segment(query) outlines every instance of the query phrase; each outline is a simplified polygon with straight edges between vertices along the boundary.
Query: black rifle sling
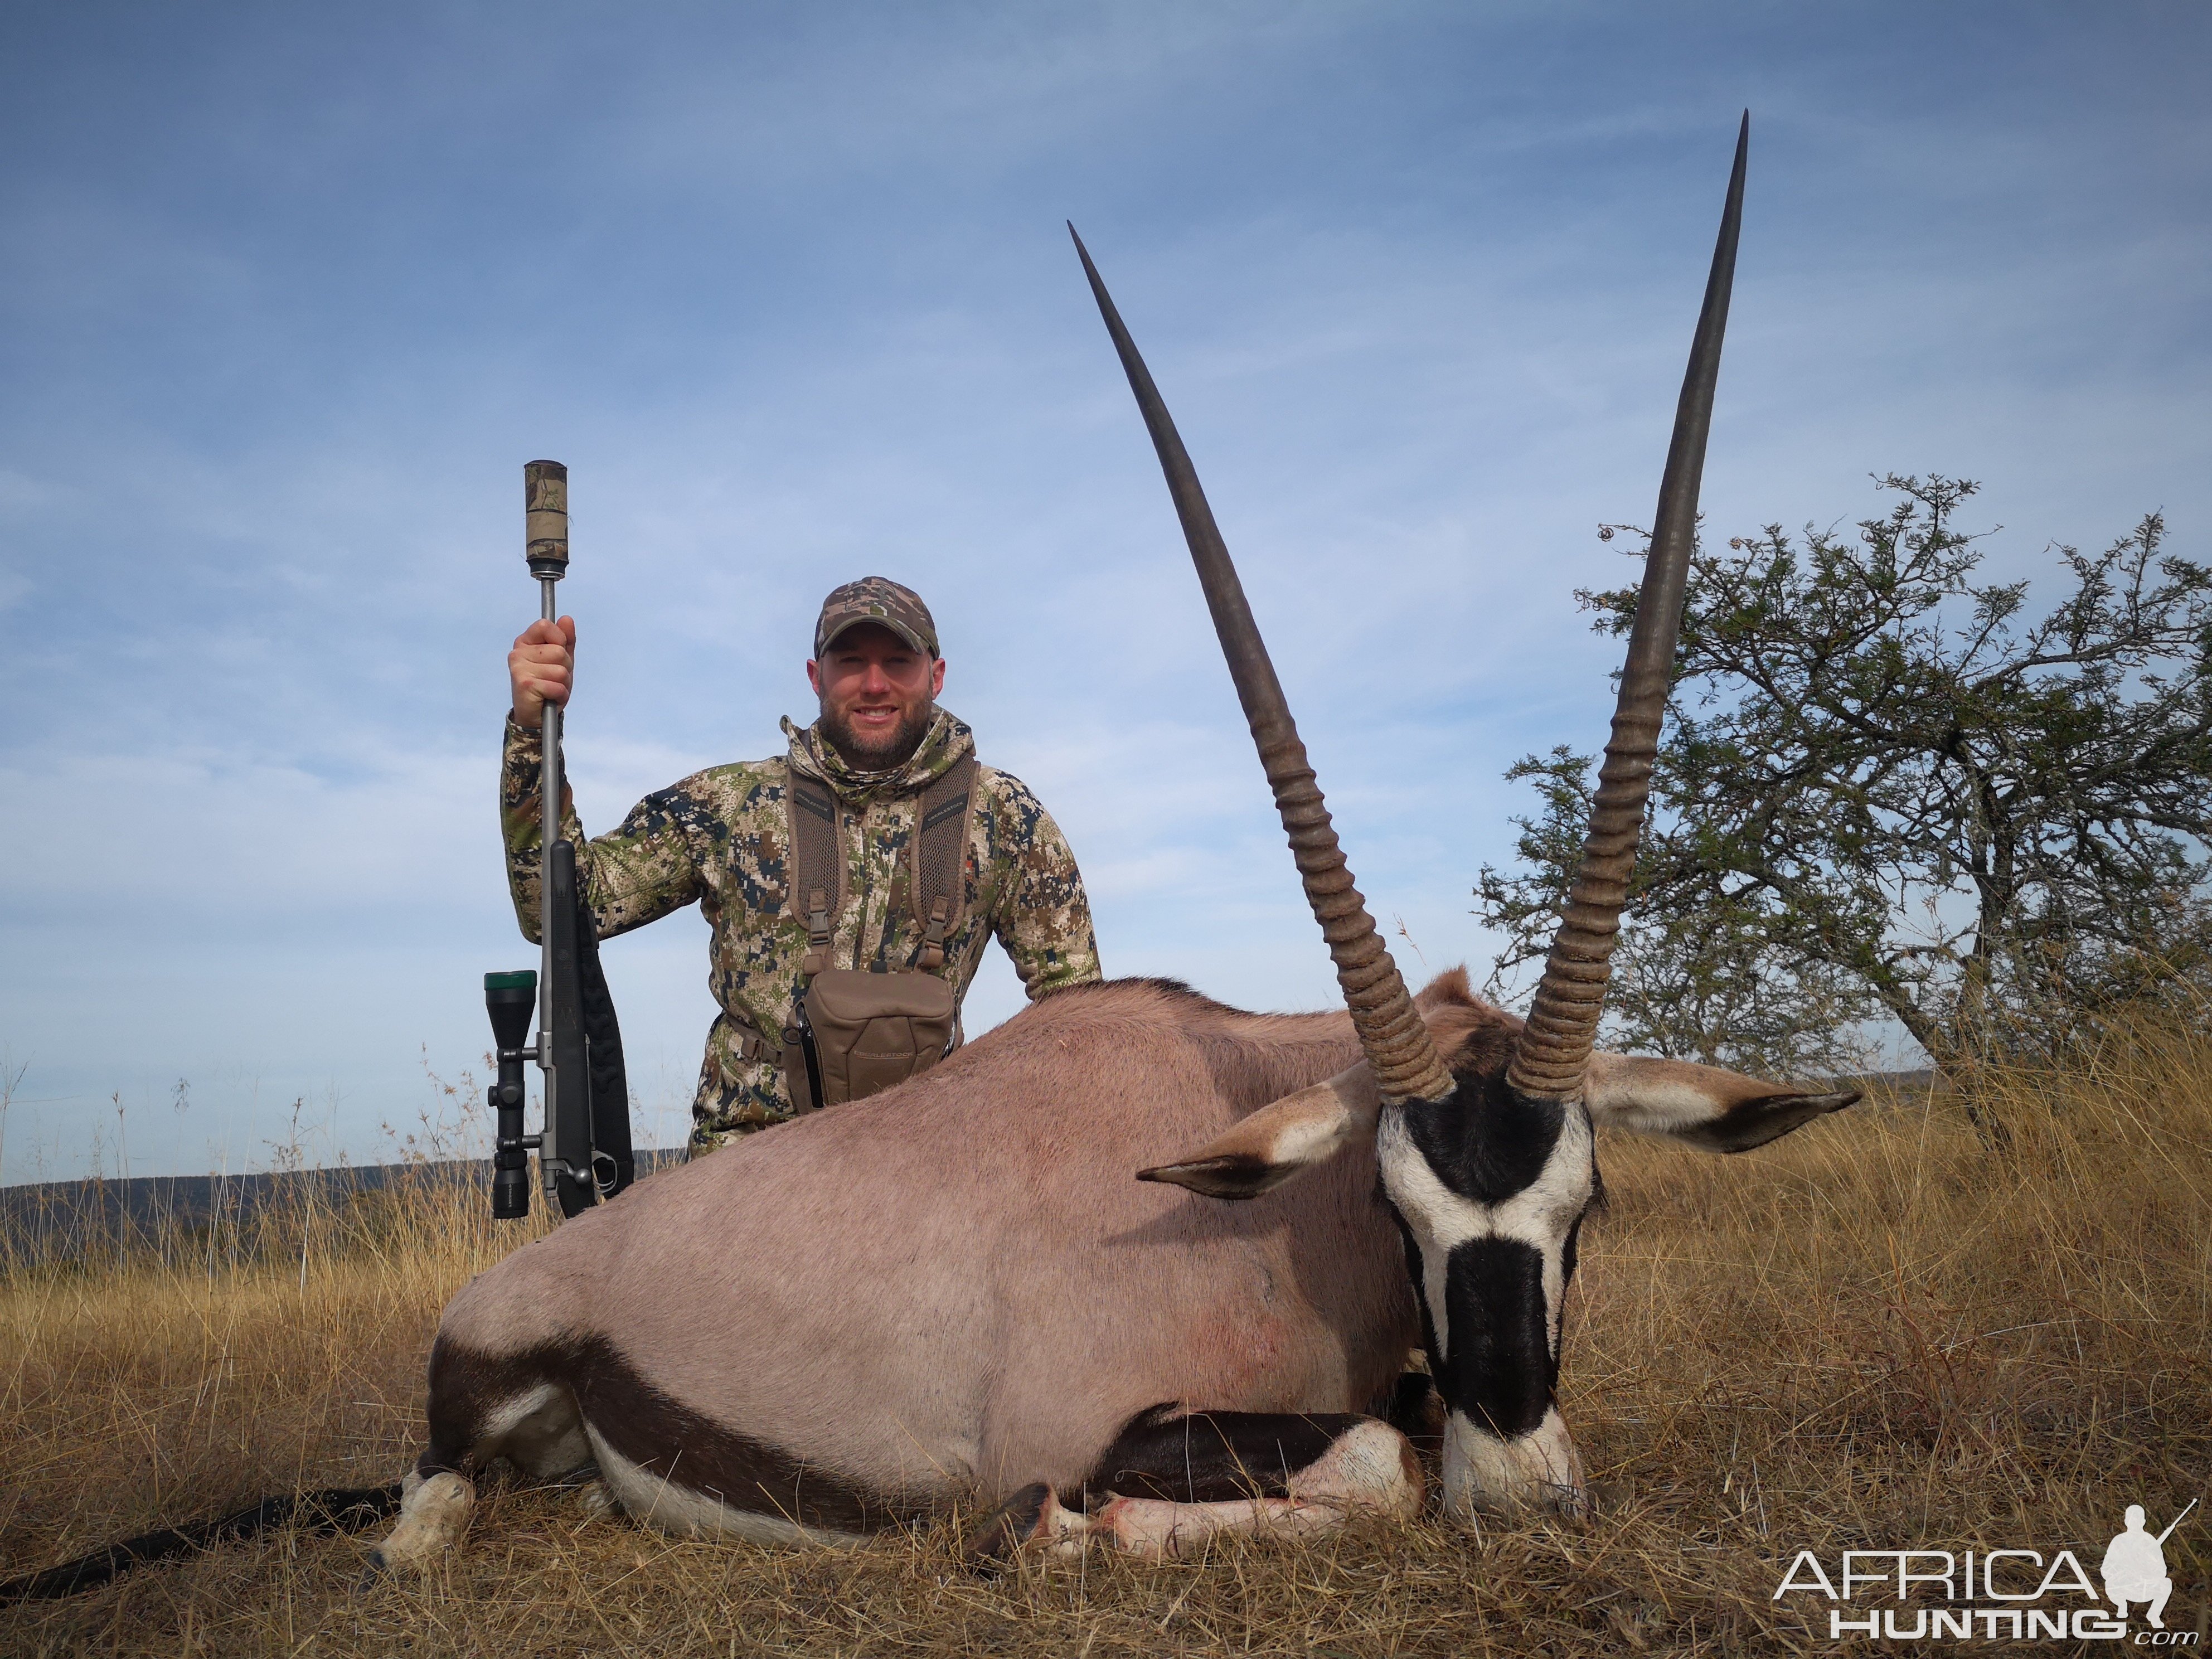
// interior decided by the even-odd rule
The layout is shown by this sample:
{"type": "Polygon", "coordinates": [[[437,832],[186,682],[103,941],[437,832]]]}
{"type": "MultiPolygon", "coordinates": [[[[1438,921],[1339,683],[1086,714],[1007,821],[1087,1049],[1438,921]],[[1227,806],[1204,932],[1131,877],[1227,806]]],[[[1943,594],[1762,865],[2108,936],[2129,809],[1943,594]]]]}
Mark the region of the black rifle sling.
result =
{"type": "Polygon", "coordinates": [[[546,1150],[558,1154],[554,1166],[556,1198],[564,1217],[574,1217],[596,1201],[588,1163],[592,1128],[587,1036],[582,1013],[578,922],[587,913],[580,900],[574,845],[564,837],[556,840],[544,854],[543,878],[550,886],[549,1000],[554,1091],[548,1109],[546,1150]]]}
{"type": "Polygon", "coordinates": [[[599,953],[596,927],[572,842],[556,842],[546,863],[556,908],[552,998],[556,1060],[560,1087],[556,1140],[563,1164],[588,1164],[588,1181],[559,1176],[557,1194],[564,1214],[571,1215],[625,1188],[635,1177],[635,1158],[625,1066],[616,1012],[599,953]]]}
{"type": "Polygon", "coordinates": [[[611,1198],[632,1183],[635,1177],[635,1155],[624,1059],[616,1010],[600,960],[595,922],[580,884],[577,896],[577,950],[582,1021],[587,1045],[594,1181],[601,1200],[611,1198]]]}

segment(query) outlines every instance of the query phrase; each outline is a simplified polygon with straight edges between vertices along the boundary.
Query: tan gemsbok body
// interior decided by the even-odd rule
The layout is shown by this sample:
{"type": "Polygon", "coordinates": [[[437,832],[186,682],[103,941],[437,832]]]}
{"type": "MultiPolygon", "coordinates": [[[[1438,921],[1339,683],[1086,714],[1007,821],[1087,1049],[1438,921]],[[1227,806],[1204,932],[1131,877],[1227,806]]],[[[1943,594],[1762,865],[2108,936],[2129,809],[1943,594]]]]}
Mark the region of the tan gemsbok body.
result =
{"type": "Polygon", "coordinates": [[[1089,1535],[1150,1553],[1176,1553],[1227,1527],[1311,1532],[1363,1507],[1405,1512],[1422,1501],[1420,1463],[1391,1415],[1410,1349],[1424,1348],[1443,1407],[1443,1492],[1448,1510],[1581,1504],[1580,1465],[1555,1403],[1560,1319],[1579,1223],[1595,1190],[1594,1125],[1608,1123],[1729,1152],[1759,1145],[1857,1097],[1593,1050],[1610,952],[1642,819],[1681,603],[1740,216],[1746,141],[1742,136],[1664,477],[1645,580],[1583,863],[1527,1024],[1474,999],[1456,971],[1410,999],[1350,877],[1268,659],[1182,442],[1086,252],[1082,260],[1158,450],[1306,890],[1337,965],[1347,1012],[1288,1016],[1241,1013],[1170,981],[1128,981],[1056,994],[897,1090],[800,1119],[649,1179],[508,1258],[465,1287],[445,1311],[429,1365],[428,1440],[380,1563],[421,1563],[456,1540],[474,1500],[471,1476],[500,1457],[542,1479],[597,1470],[615,1502],[652,1524],[768,1540],[834,1542],[959,1505],[998,1505],[975,1547],[1077,1547],[1089,1535]]]}
{"type": "Polygon", "coordinates": [[[416,1559],[451,1541],[471,1500],[465,1473],[500,1455],[542,1477],[595,1466],[621,1506],[655,1523],[767,1540],[835,1541],[963,1503],[1000,1506],[975,1541],[984,1552],[1102,1535],[1130,1548],[1170,1553],[1228,1526],[1311,1531],[1363,1506],[1404,1511],[1421,1501],[1419,1462],[1389,1413],[1409,1349],[1424,1346],[1443,1408],[1443,1481],[1448,1509],[1580,1504],[1580,1465],[1555,1403],[1560,1311],[1595,1180],[1594,1125],[1608,1121],[1727,1152],[1759,1145],[1856,1097],[1593,1051],[1610,953],[1642,820],[1679,618],[1740,220],[1747,120],[1684,391],[1585,856],[1527,1024],[1474,1000],[1456,972],[1411,1000],[1352,880],[1233,568],[1173,423],[1079,239],[1076,246],[1155,443],[1306,889],[1337,964],[1348,1013],[1270,1017],[1231,1011],[1170,982],[1124,981],[1054,996],[899,1090],[792,1123],[648,1181],[483,1274],[447,1309],[430,1367],[429,1445],[383,1559],[416,1559]]]}

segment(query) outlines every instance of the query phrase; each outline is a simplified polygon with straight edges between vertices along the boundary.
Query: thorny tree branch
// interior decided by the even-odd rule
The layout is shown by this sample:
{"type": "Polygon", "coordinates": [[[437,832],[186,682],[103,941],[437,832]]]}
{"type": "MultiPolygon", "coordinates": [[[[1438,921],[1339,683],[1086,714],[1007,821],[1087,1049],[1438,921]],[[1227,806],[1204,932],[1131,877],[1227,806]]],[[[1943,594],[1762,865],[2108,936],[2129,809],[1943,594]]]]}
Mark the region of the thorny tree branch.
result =
{"type": "MultiPolygon", "coordinates": [[[[2212,974],[2212,910],[2205,898],[2212,829],[2212,571],[2166,552],[2164,519],[2154,513],[2099,555],[2057,548],[2073,590],[2041,618],[2028,619],[2029,582],[1978,582],[1979,539],[1952,527],[1971,481],[1888,475],[1877,482],[1899,499],[1848,537],[1809,526],[1794,538],[1775,524],[1693,559],[1672,708],[1626,924],[1614,1037],[1634,1045],[1777,1071],[1848,1065],[1862,1021],[1890,1016],[1934,1055],[2038,1039],[2056,1013],[2136,994],[2176,975],[2212,974]]],[[[1517,820],[1516,866],[1481,872],[1478,913],[1509,936],[1492,987],[1544,954],[1588,815],[1588,760],[1563,747],[1520,761],[1506,775],[1537,784],[1540,811],[1517,820]]],[[[1601,631],[1626,632],[1636,598],[1633,587],[1580,594],[1601,631]]],[[[1604,526],[1601,539],[1644,540],[1634,526],[1604,526]]]]}

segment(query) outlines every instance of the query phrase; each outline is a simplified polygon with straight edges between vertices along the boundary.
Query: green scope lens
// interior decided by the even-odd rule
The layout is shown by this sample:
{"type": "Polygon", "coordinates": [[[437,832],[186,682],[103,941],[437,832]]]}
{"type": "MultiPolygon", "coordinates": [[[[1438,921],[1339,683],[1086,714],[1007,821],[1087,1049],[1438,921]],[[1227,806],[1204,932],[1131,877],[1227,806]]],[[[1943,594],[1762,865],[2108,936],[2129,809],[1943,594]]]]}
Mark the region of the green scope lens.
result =
{"type": "Polygon", "coordinates": [[[537,974],[534,969],[499,972],[489,972],[484,976],[484,989],[488,992],[501,990],[535,991],[537,985],[537,974]]]}

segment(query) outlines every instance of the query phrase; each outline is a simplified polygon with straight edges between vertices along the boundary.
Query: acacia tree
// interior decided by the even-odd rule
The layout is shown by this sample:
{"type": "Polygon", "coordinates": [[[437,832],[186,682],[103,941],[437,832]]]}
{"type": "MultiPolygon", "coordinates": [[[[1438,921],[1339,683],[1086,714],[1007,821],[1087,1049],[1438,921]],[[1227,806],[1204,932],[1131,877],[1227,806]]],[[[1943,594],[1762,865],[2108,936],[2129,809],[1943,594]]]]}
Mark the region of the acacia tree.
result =
{"type": "MultiPolygon", "coordinates": [[[[2028,584],[1978,581],[1980,551],[1952,520],[1972,482],[1888,476],[1894,508],[1845,537],[1809,527],[1795,539],[1776,525],[1693,559],[1668,727],[1655,771],[1652,812],[1624,921],[1616,1035],[1634,1046],[1771,1072],[1847,1067],[1862,1060],[1862,1021],[1891,1017],[1935,1058],[2062,1041],[2069,1018],[2203,973],[2212,959],[2206,844],[2212,837],[2212,572],[2163,551],[2164,521],[2154,513],[2100,555],[2059,548],[2073,592],[2037,620],[2027,614],[2028,584]]],[[[1589,761],[1564,748],[1522,759],[1507,775],[1538,782],[1541,807],[1520,824],[1517,866],[1481,872],[1478,915],[1510,936],[1492,986],[1543,953],[1586,821],[1589,761]]],[[[1577,595],[1601,631],[1626,632],[1635,604],[1633,587],[1577,595]]]]}

